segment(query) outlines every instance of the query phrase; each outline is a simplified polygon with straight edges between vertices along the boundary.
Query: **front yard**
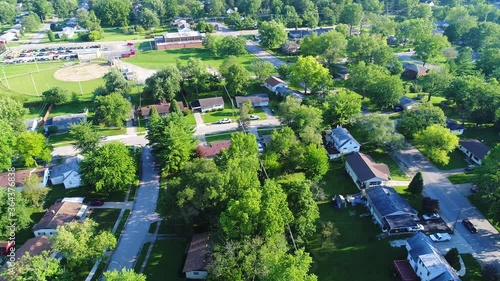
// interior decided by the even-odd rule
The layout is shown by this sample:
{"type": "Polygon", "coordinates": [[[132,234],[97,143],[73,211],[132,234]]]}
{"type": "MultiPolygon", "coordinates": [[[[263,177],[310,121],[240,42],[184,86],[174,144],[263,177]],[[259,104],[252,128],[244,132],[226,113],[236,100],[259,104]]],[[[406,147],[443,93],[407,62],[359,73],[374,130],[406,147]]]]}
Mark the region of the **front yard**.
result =
{"type": "Polygon", "coordinates": [[[473,178],[475,177],[475,174],[471,174],[461,173],[460,174],[456,174],[448,176],[448,178],[452,184],[458,184],[471,183],[473,178]]]}
{"type": "MultiPolygon", "coordinates": [[[[225,108],[222,110],[215,111],[204,113],[202,115],[203,121],[208,124],[215,123],[224,118],[232,119],[231,120],[232,122],[236,122],[239,117],[239,109],[235,109],[233,112],[233,110],[230,103],[226,102],[225,103],[225,108]]],[[[255,115],[260,117],[259,121],[260,120],[264,120],[266,119],[266,115],[263,109],[261,108],[254,108],[252,113],[249,115],[255,115]]]]}
{"type": "Polygon", "coordinates": [[[89,218],[92,219],[99,224],[98,229],[99,231],[104,230],[106,230],[111,231],[116,222],[121,211],[120,209],[98,208],[100,209],[92,209],[89,218]]]}
{"type": "Polygon", "coordinates": [[[410,180],[404,171],[402,171],[400,167],[396,164],[389,154],[380,148],[372,146],[366,145],[361,147],[361,152],[362,152],[372,157],[374,161],[378,163],[382,163],[386,164],[389,168],[390,172],[390,176],[392,180],[410,180]]]}

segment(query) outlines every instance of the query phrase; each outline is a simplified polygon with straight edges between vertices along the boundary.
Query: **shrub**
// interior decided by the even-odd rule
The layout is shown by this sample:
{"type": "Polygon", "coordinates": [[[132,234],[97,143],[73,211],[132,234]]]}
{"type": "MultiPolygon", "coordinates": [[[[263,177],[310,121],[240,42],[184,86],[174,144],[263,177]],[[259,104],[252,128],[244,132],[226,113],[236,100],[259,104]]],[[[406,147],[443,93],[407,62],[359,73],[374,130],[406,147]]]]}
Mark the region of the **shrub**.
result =
{"type": "Polygon", "coordinates": [[[448,263],[456,270],[460,270],[460,268],[459,253],[457,248],[453,248],[444,256],[448,263]]]}
{"type": "Polygon", "coordinates": [[[56,126],[49,126],[48,129],[48,133],[50,134],[54,134],[58,132],[58,127],[56,126]]]}
{"type": "Polygon", "coordinates": [[[410,183],[408,187],[409,191],[413,194],[418,194],[422,193],[424,184],[423,181],[423,176],[421,172],[419,171],[415,176],[410,183]]]}
{"type": "Polygon", "coordinates": [[[184,116],[186,116],[190,114],[191,114],[191,110],[188,108],[184,108],[183,112],[184,116]]]}

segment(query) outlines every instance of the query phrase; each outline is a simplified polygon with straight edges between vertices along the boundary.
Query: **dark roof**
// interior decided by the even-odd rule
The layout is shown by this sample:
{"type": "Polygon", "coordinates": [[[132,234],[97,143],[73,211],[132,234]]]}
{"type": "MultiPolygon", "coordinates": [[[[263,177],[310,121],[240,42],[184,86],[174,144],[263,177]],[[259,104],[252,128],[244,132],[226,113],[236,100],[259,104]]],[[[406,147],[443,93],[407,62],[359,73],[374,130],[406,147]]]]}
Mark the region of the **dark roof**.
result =
{"type": "Polygon", "coordinates": [[[286,82],[279,78],[275,76],[271,76],[269,77],[264,81],[268,84],[272,87],[273,87],[281,83],[286,85],[286,82]]]}
{"type": "Polygon", "coordinates": [[[322,28],[317,28],[313,30],[313,32],[319,34],[317,35],[321,35],[322,34],[330,31],[334,29],[331,27],[324,27],[322,28]]]}
{"type": "Polygon", "coordinates": [[[399,104],[400,105],[406,108],[407,107],[412,105],[419,104],[419,102],[417,102],[410,98],[406,96],[402,96],[400,99],[399,104]]]}
{"type": "Polygon", "coordinates": [[[250,100],[252,104],[255,103],[265,102],[269,102],[269,96],[266,94],[254,94],[252,95],[240,96],[236,96],[235,98],[236,102],[238,105],[242,103],[246,100],[250,100]]]}
{"type": "Polygon", "coordinates": [[[26,241],[22,246],[18,248],[16,252],[16,256],[17,258],[21,258],[26,252],[30,253],[30,256],[34,256],[39,255],[44,251],[48,251],[51,250],[51,244],[48,237],[46,236],[41,236],[33,238],[32,238],[26,241]]]}
{"type": "Polygon", "coordinates": [[[362,182],[366,181],[375,177],[385,180],[387,180],[390,173],[388,166],[384,164],[375,163],[371,157],[362,153],[354,153],[346,156],[346,161],[352,169],[356,175],[358,179],[362,182]]]}
{"type": "Polygon", "coordinates": [[[216,105],[219,105],[224,104],[224,101],[222,97],[211,97],[213,98],[208,98],[200,99],[196,101],[191,102],[190,104],[192,108],[201,108],[199,107],[205,108],[212,107],[216,105]]]}
{"type": "Polygon", "coordinates": [[[405,260],[394,260],[394,265],[398,274],[402,280],[403,281],[416,281],[420,280],[420,279],[415,272],[409,261],[405,260]]]}
{"type": "Polygon", "coordinates": [[[409,214],[417,215],[417,211],[412,208],[407,201],[396,192],[394,188],[390,187],[382,186],[378,186],[374,187],[365,189],[366,196],[370,199],[378,213],[383,217],[393,214],[397,212],[401,212],[409,214]]]}
{"type": "Polygon", "coordinates": [[[490,148],[476,139],[471,139],[467,140],[460,140],[459,143],[461,146],[465,148],[473,154],[473,155],[482,160],[487,155],[490,150],[490,148]]]}
{"type": "MultiPolygon", "coordinates": [[[[161,114],[166,114],[170,112],[170,103],[162,102],[161,103],[147,106],[139,109],[139,114],[143,116],[149,116],[151,108],[151,107],[155,107],[158,113],[161,114]]],[[[182,102],[178,102],[178,104],[181,110],[184,110],[184,105],[182,102]]]]}
{"type": "Polygon", "coordinates": [[[59,226],[65,223],[71,222],[75,220],[75,217],[78,213],[83,205],[78,203],[70,202],[65,201],[65,202],[56,203],[51,206],[39,222],[33,226],[33,232],[42,229],[55,229],[59,226]]]}
{"type": "Polygon", "coordinates": [[[192,239],[187,255],[183,270],[184,273],[192,271],[196,271],[205,270],[208,263],[209,253],[209,232],[199,234],[195,234],[192,239]]]}
{"type": "Polygon", "coordinates": [[[81,121],[85,121],[87,117],[87,113],[83,113],[79,114],[75,114],[59,116],[52,117],[46,120],[45,123],[46,126],[67,126],[67,125],[80,123],[81,121]]]}
{"type": "Polygon", "coordinates": [[[64,159],[63,163],[59,165],[53,167],[50,172],[50,178],[54,178],[62,176],[64,176],[64,173],[71,171],[74,171],[79,172],[79,163],[85,158],[81,155],[77,155],[77,156],[68,157],[64,159]]]}
{"type": "Polygon", "coordinates": [[[420,65],[414,64],[415,63],[410,63],[405,66],[405,71],[412,71],[418,73],[425,73],[428,69],[420,65]]]}
{"type": "MultiPolygon", "coordinates": [[[[34,173],[38,176],[42,178],[43,178],[44,174],[47,169],[48,168],[38,168],[40,169],[35,169],[21,170],[15,171],[14,182],[16,186],[22,186],[22,184],[28,177],[29,176],[34,173]]],[[[9,185],[9,174],[12,174],[8,172],[0,174],[0,187],[8,187],[9,185]]]]}
{"type": "Polygon", "coordinates": [[[231,141],[227,140],[222,141],[212,142],[207,146],[201,145],[196,148],[196,152],[200,157],[204,158],[208,158],[213,157],[218,154],[224,149],[228,149],[231,145],[231,141]]]}
{"type": "Polygon", "coordinates": [[[459,130],[464,129],[464,126],[463,126],[451,119],[447,118],[446,119],[446,127],[451,130],[459,130]]]}
{"type": "Polygon", "coordinates": [[[304,37],[312,34],[312,31],[308,30],[292,30],[288,32],[289,36],[298,38],[302,38],[304,37]]]}
{"type": "Polygon", "coordinates": [[[402,228],[411,227],[415,227],[417,224],[414,219],[413,216],[407,214],[404,214],[400,215],[394,215],[385,217],[388,226],[392,229],[402,228]]]}

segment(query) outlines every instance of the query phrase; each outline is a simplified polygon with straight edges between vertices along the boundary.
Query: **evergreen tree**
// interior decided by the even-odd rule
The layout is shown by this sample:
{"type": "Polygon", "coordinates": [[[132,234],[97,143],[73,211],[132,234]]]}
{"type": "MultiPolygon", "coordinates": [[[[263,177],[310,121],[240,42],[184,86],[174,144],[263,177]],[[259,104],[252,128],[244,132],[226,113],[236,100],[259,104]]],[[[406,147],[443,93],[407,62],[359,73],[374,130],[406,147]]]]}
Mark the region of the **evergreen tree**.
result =
{"type": "Polygon", "coordinates": [[[419,171],[414,177],[410,183],[408,187],[409,191],[413,194],[418,194],[422,193],[424,186],[423,176],[422,172],[419,171]]]}

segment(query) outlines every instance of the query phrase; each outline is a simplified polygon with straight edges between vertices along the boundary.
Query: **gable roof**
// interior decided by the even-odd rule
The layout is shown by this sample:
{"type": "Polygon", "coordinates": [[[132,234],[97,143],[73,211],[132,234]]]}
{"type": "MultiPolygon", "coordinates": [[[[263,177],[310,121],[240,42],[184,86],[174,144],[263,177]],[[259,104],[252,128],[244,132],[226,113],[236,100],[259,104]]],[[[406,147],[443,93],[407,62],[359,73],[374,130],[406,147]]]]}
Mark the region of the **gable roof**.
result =
{"type": "Polygon", "coordinates": [[[407,239],[407,243],[410,248],[408,252],[409,252],[410,257],[416,264],[420,260],[425,267],[431,272],[442,272],[437,277],[431,280],[440,281],[451,281],[449,280],[457,281],[461,280],[454,269],[451,267],[445,259],[433,245],[432,247],[432,242],[429,237],[422,233],[423,232],[419,232],[411,237],[407,239]]]}
{"type": "Polygon", "coordinates": [[[218,154],[224,149],[228,149],[231,145],[231,141],[227,140],[222,141],[212,142],[207,146],[201,145],[196,148],[196,152],[200,157],[204,158],[208,158],[213,157],[218,154]]]}
{"type": "Polygon", "coordinates": [[[40,255],[43,251],[47,251],[51,250],[51,244],[48,237],[46,236],[40,236],[38,237],[32,238],[27,240],[23,245],[16,250],[16,257],[20,258],[25,255],[24,254],[28,252],[32,257],[38,255],[40,255]]]}
{"type": "Polygon", "coordinates": [[[66,223],[74,221],[76,216],[80,210],[83,205],[78,203],[70,202],[66,201],[64,202],[56,203],[51,206],[39,222],[33,226],[33,232],[42,229],[56,229],[57,227],[66,223]]]}
{"type": "Polygon", "coordinates": [[[191,107],[194,108],[200,108],[198,107],[204,108],[208,108],[212,107],[216,105],[220,105],[224,104],[224,101],[222,97],[211,97],[213,98],[209,98],[199,99],[196,101],[191,102],[191,107]]]}
{"type": "Polygon", "coordinates": [[[250,100],[251,102],[252,103],[269,102],[269,96],[266,94],[254,94],[252,95],[240,96],[236,96],[235,99],[237,104],[240,104],[247,100],[250,100]]]}
{"type": "Polygon", "coordinates": [[[86,120],[88,114],[84,113],[79,113],[81,114],[75,114],[59,116],[52,117],[46,120],[45,123],[46,126],[65,126],[67,125],[80,123],[82,121],[86,120]]]}
{"type": "Polygon", "coordinates": [[[355,142],[359,144],[349,132],[348,130],[340,126],[337,126],[335,129],[326,131],[327,134],[332,134],[336,137],[338,138],[340,143],[338,147],[339,149],[343,147],[344,145],[350,141],[351,141],[355,142]]]}
{"type": "Polygon", "coordinates": [[[452,131],[455,130],[459,130],[464,129],[464,126],[463,126],[451,119],[447,118],[446,119],[446,127],[452,131]]]}
{"type": "Polygon", "coordinates": [[[399,105],[406,107],[417,104],[421,104],[418,102],[417,102],[410,98],[404,95],[400,98],[399,105]]]}
{"type": "Polygon", "coordinates": [[[77,155],[77,156],[68,157],[64,159],[63,163],[59,165],[55,166],[51,169],[50,177],[53,178],[64,176],[65,173],[70,171],[74,171],[79,172],[79,163],[85,158],[81,155],[77,155]]]}
{"type": "Polygon", "coordinates": [[[471,139],[467,140],[460,140],[459,143],[461,146],[465,148],[478,158],[482,160],[483,160],[490,150],[490,148],[481,142],[475,139],[471,139]]]}
{"type": "Polygon", "coordinates": [[[270,76],[264,81],[272,87],[274,87],[281,83],[286,85],[286,82],[279,78],[275,76],[270,76]]]}
{"type": "Polygon", "coordinates": [[[388,177],[390,173],[389,169],[387,165],[382,163],[375,163],[371,157],[362,153],[354,153],[346,156],[346,161],[352,169],[356,175],[358,179],[362,182],[376,177],[384,180],[388,180],[388,177]]]}
{"type": "Polygon", "coordinates": [[[209,232],[198,234],[193,235],[189,249],[187,255],[183,270],[184,274],[185,272],[205,270],[208,263],[209,253],[209,232]]]}
{"type": "MultiPolygon", "coordinates": [[[[166,114],[170,112],[170,109],[171,103],[162,102],[158,104],[148,105],[150,106],[141,107],[139,110],[139,114],[143,116],[149,116],[151,108],[154,107],[155,107],[157,111],[160,115],[162,114],[166,114]]],[[[184,104],[181,102],[177,102],[181,110],[184,110],[184,104]]]]}
{"type": "MultiPolygon", "coordinates": [[[[48,168],[38,168],[40,169],[35,169],[21,170],[15,171],[14,182],[16,187],[17,186],[22,186],[23,182],[33,173],[42,178],[43,178],[44,174],[47,169],[48,168]]],[[[0,174],[0,187],[8,187],[10,183],[9,178],[9,174],[12,174],[9,172],[4,173],[0,174]]]]}
{"type": "Polygon", "coordinates": [[[417,211],[412,208],[407,201],[396,192],[394,188],[390,187],[382,186],[378,186],[374,187],[365,189],[366,196],[370,199],[374,206],[373,206],[379,213],[383,217],[393,214],[396,212],[402,212],[417,215],[417,211]]]}

